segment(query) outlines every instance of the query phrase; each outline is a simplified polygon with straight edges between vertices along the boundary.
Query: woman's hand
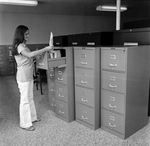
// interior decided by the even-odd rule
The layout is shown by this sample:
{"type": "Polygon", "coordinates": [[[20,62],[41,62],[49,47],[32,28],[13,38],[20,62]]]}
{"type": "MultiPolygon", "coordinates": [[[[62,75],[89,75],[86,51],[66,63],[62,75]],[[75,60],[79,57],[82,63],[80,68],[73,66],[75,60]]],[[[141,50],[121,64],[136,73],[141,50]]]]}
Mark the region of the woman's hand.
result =
{"type": "Polygon", "coordinates": [[[45,51],[52,51],[53,50],[53,46],[47,46],[46,48],[45,46],[45,51]]]}

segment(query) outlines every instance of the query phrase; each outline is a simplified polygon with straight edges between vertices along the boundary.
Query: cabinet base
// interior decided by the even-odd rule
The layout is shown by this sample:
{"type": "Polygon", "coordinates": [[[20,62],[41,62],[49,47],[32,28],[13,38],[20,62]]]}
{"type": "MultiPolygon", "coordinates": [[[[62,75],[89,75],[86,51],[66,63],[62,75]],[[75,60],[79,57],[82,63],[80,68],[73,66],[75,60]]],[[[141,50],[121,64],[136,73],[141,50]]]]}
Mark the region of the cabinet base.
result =
{"type": "Polygon", "coordinates": [[[94,127],[94,126],[84,122],[78,119],[76,119],[76,122],[80,123],[80,124],[85,126],[89,128],[90,129],[95,130],[99,128],[100,127],[94,127]]]}

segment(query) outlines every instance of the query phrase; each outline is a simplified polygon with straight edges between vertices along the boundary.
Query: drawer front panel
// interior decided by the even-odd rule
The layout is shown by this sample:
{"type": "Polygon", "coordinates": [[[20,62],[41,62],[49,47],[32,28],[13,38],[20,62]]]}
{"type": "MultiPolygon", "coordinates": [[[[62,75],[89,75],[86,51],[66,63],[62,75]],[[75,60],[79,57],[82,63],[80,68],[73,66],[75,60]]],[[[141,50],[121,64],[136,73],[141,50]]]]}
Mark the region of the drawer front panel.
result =
{"type": "Polygon", "coordinates": [[[4,68],[4,63],[3,65],[0,61],[0,67],[1,69],[4,68]]]}
{"type": "Polygon", "coordinates": [[[101,94],[101,106],[110,110],[118,112],[124,114],[125,108],[124,97],[125,99],[124,95],[125,96],[124,94],[113,92],[107,90],[107,91],[102,89],[101,94]]]}
{"type": "Polygon", "coordinates": [[[55,96],[49,93],[49,100],[50,108],[53,109],[54,112],[56,109],[56,107],[55,96]]]}
{"type": "Polygon", "coordinates": [[[106,110],[102,109],[101,114],[101,123],[102,125],[111,129],[120,133],[124,134],[124,126],[125,128],[124,121],[124,116],[116,114],[117,113],[110,112],[106,110]]]}
{"type": "Polygon", "coordinates": [[[82,50],[84,49],[78,50],[75,49],[74,54],[75,52],[75,66],[84,67],[90,68],[94,68],[94,59],[95,53],[94,55],[94,50],[86,50],[88,49],[84,50],[86,49],[82,50]]]}
{"type": "Polygon", "coordinates": [[[101,67],[105,69],[118,70],[122,71],[126,71],[126,51],[122,50],[124,49],[114,50],[106,50],[102,49],[101,52],[101,67]]]}
{"type": "Polygon", "coordinates": [[[58,58],[54,59],[48,59],[48,68],[52,68],[57,67],[61,65],[66,64],[66,58],[58,58]]]}
{"type": "Polygon", "coordinates": [[[68,118],[68,112],[67,103],[64,102],[56,99],[56,113],[66,118],[68,118]]]}
{"type": "Polygon", "coordinates": [[[85,69],[79,68],[75,68],[75,84],[78,85],[85,87],[93,88],[94,86],[94,71],[92,70],[85,69]]]}
{"type": "Polygon", "coordinates": [[[83,105],[78,103],[76,103],[76,117],[81,120],[89,124],[94,125],[94,109],[83,105]]]}
{"type": "Polygon", "coordinates": [[[48,73],[48,78],[53,79],[55,78],[55,69],[53,68],[49,68],[48,73]]]}
{"type": "Polygon", "coordinates": [[[77,102],[87,105],[94,107],[94,103],[95,99],[94,96],[95,98],[94,91],[92,89],[88,89],[76,86],[75,87],[75,97],[77,102]]]}
{"type": "Polygon", "coordinates": [[[48,79],[48,85],[49,93],[54,94],[55,94],[55,81],[50,79],[48,79]]]}
{"type": "Polygon", "coordinates": [[[125,93],[126,89],[126,76],[125,74],[110,72],[106,71],[102,71],[101,78],[101,82],[102,88],[110,90],[119,92],[124,93],[125,93]]]}
{"type": "Polygon", "coordinates": [[[55,94],[56,98],[60,99],[67,102],[68,97],[67,94],[68,93],[67,86],[62,84],[57,83],[55,84],[56,88],[55,94]]]}
{"type": "Polygon", "coordinates": [[[58,82],[62,83],[67,84],[67,78],[66,67],[62,67],[64,68],[56,68],[55,71],[55,78],[58,82]]]}
{"type": "Polygon", "coordinates": [[[0,58],[3,57],[5,57],[5,46],[0,46],[0,58]]]}

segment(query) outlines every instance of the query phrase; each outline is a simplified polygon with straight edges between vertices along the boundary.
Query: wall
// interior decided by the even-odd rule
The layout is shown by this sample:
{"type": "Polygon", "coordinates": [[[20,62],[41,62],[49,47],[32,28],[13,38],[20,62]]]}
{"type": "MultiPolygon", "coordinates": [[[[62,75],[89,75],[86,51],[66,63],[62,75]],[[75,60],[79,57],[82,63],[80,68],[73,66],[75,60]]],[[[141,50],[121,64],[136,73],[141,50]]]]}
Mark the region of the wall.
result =
{"type": "Polygon", "coordinates": [[[110,17],[86,16],[79,16],[73,15],[75,16],[65,15],[50,15],[44,14],[46,15],[40,14],[35,14],[15,13],[0,13],[0,45],[8,45],[12,43],[12,41],[15,29],[18,25],[23,24],[28,26],[30,31],[30,37],[28,43],[32,44],[39,43],[48,43],[49,39],[49,34],[51,30],[55,36],[60,35],[65,35],[77,33],[95,32],[98,31],[110,31],[115,29],[115,18],[110,17]]]}

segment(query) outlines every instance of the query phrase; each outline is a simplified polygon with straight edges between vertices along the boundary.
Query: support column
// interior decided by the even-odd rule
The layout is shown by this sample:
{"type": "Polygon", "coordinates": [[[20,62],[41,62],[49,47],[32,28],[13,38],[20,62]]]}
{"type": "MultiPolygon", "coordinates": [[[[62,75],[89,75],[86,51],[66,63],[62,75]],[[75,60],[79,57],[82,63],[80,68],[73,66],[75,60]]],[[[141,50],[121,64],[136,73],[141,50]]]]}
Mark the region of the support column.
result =
{"type": "Polygon", "coordinates": [[[116,17],[116,30],[120,30],[120,21],[121,7],[121,0],[116,0],[117,4],[116,17]]]}

